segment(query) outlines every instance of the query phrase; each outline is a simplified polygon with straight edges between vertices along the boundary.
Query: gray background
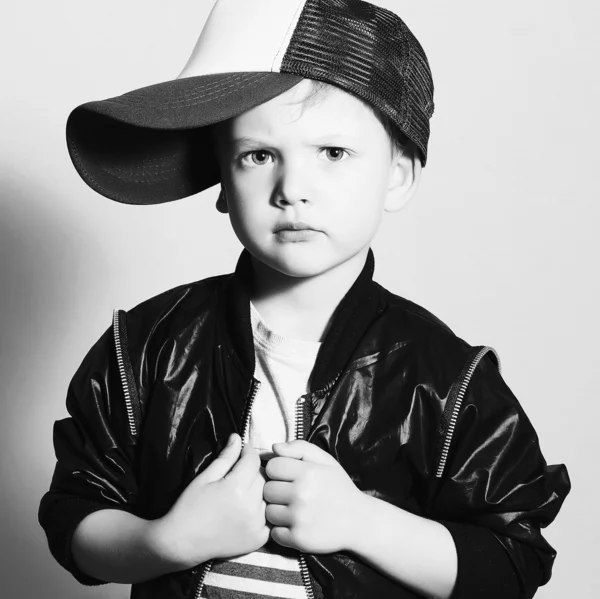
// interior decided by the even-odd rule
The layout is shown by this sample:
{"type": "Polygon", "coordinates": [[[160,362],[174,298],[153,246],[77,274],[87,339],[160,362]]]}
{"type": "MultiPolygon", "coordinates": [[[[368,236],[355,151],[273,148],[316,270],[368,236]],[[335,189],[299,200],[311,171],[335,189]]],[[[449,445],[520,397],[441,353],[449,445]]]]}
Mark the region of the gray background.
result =
{"type": "MultiPolygon", "coordinates": [[[[575,487],[556,522],[546,532],[558,552],[553,581],[536,596],[546,599],[600,596],[597,560],[600,539],[596,515],[598,492],[597,442],[599,353],[598,223],[599,43],[596,29],[600,13],[597,2],[541,0],[399,2],[390,0],[381,3],[399,12],[426,48],[434,74],[437,110],[433,118],[430,159],[419,194],[402,213],[387,216],[374,245],[377,281],[429,308],[471,344],[491,344],[502,356],[505,376],[537,428],[547,461],[567,463],[575,487]]],[[[240,249],[226,218],[214,209],[215,189],[172,205],[141,208],[116,205],[88,190],[72,168],[64,142],[64,124],[71,109],[79,103],[111,96],[176,76],[186,61],[212,3],[207,1],[32,0],[3,6],[1,97],[0,333],[0,523],[2,550],[0,585],[2,597],[127,598],[129,587],[114,585],[88,589],[79,585],[51,559],[36,511],[53,471],[52,422],[65,416],[64,399],[68,382],[89,347],[110,324],[112,308],[127,308],[169,287],[233,269],[240,249]]]]}

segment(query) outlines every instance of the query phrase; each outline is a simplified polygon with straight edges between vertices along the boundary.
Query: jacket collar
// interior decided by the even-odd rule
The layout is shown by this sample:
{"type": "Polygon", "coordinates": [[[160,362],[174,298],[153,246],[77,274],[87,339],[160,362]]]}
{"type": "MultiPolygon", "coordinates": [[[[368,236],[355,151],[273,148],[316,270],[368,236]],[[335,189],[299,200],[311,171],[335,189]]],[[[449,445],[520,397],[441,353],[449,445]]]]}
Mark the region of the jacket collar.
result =
{"type": "MultiPolygon", "coordinates": [[[[310,391],[320,390],[332,382],[344,368],[360,340],[372,322],[383,310],[378,292],[379,286],[373,281],[374,265],[374,255],[370,248],[363,269],[336,309],[332,322],[319,351],[310,381],[310,391]]],[[[250,375],[255,372],[255,357],[250,312],[250,286],[252,274],[251,254],[245,248],[239,258],[235,271],[227,286],[225,304],[227,329],[235,351],[250,375]]]]}

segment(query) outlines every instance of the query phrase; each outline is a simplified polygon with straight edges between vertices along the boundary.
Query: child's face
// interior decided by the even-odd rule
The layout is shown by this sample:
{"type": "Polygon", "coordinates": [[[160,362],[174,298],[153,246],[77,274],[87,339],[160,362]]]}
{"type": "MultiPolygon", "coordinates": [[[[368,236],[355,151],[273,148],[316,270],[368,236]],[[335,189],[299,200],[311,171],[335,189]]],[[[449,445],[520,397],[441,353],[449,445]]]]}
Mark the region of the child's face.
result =
{"type": "Polygon", "coordinates": [[[312,81],[304,80],[300,84],[272,100],[220,125],[217,130],[219,161],[230,220],[240,241],[256,259],[281,273],[294,277],[309,277],[324,273],[352,261],[363,261],[385,210],[398,209],[413,183],[413,163],[392,151],[390,140],[382,125],[370,109],[353,96],[333,87],[325,89],[314,101],[301,102],[312,92],[312,81]]]}

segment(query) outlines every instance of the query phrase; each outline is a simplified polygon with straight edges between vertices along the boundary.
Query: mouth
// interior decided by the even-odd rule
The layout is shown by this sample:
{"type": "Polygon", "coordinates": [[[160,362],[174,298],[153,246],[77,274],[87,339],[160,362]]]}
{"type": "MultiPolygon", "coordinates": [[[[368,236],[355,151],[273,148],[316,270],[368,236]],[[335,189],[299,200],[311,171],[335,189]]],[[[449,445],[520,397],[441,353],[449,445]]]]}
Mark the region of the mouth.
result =
{"type": "Polygon", "coordinates": [[[284,231],[319,231],[315,229],[307,223],[303,221],[298,221],[294,222],[289,222],[278,225],[273,232],[278,233],[284,231]]]}
{"type": "Polygon", "coordinates": [[[322,233],[320,230],[315,229],[305,222],[301,221],[297,221],[293,222],[289,222],[276,226],[274,233],[279,243],[292,243],[309,242],[319,238],[322,233]]]}

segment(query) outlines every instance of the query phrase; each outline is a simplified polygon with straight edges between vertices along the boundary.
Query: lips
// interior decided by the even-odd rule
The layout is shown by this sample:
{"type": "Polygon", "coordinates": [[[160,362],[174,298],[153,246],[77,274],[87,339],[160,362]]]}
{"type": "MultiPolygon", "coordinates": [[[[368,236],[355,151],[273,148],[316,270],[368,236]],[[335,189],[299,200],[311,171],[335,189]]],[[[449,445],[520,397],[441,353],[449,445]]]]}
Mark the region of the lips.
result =
{"type": "Polygon", "coordinates": [[[288,222],[275,227],[274,234],[280,243],[288,243],[309,242],[319,237],[322,232],[314,228],[304,221],[297,221],[293,222],[288,222]]]}
{"type": "Polygon", "coordinates": [[[295,222],[288,222],[277,226],[274,232],[278,233],[282,231],[303,231],[308,230],[319,231],[307,223],[303,221],[297,221],[295,222]]]}

